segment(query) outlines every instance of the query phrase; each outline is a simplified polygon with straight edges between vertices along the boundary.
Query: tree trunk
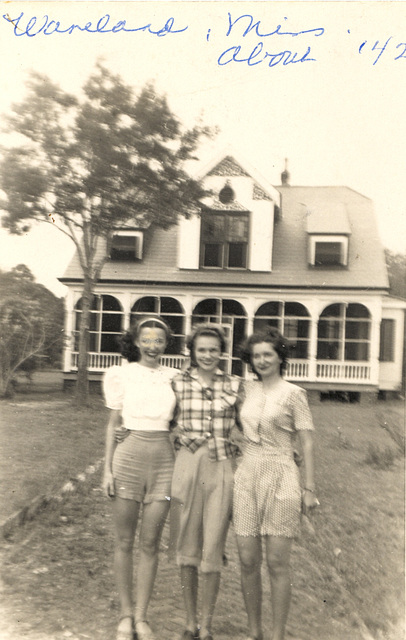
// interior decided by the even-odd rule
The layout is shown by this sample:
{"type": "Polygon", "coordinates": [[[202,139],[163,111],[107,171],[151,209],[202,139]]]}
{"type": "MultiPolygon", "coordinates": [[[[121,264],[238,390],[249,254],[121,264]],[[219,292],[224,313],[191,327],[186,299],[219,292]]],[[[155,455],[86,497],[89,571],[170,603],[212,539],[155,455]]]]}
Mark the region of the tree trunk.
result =
{"type": "Polygon", "coordinates": [[[93,280],[85,274],[84,279],[84,283],[82,295],[82,311],[80,315],[79,338],[78,370],[76,388],[76,401],[79,406],[87,405],[89,392],[88,369],[88,352],[89,338],[90,316],[90,311],[93,294],[93,280]]]}

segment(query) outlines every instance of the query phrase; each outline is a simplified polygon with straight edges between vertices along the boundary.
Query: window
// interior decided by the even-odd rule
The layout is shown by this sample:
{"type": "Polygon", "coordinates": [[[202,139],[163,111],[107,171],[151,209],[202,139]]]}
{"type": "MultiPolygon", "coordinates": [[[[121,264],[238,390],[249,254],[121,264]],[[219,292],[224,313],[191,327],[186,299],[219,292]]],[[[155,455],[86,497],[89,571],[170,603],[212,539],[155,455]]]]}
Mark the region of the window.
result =
{"type": "Polygon", "coordinates": [[[320,236],[312,235],[309,239],[309,264],[315,267],[325,267],[346,266],[348,263],[348,236],[328,236],[324,235],[320,236]]]}
{"type": "MultiPolygon", "coordinates": [[[[116,353],[120,352],[120,339],[122,331],[123,313],[120,302],[114,297],[109,295],[93,296],[91,307],[89,333],[89,344],[88,351],[98,353],[116,353]]],[[[75,351],[78,351],[79,329],[80,317],[82,310],[82,299],[80,299],[75,306],[75,330],[74,334],[75,340],[75,351]]]]}
{"type": "Polygon", "coordinates": [[[318,328],[317,359],[323,359],[346,361],[368,361],[370,352],[370,342],[371,320],[369,311],[364,305],[356,303],[347,304],[337,303],[328,306],[321,314],[319,319],[318,328]]]}
{"type": "Polygon", "coordinates": [[[111,260],[120,261],[133,261],[142,259],[142,249],[143,239],[142,232],[133,232],[122,232],[113,236],[112,245],[110,255],[111,260]]]}
{"type": "Polygon", "coordinates": [[[221,213],[207,213],[202,217],[201,238],[201,266],[208,268],[238,268],[247,269],[249,214],[221,213]]]}
{"type": "Polygon", "coordinates": [[[278,328],[288,339],[291,346],[291,357],[299,359],[307,359],[309,351],[310,331],[310,319],[308,311],[305,306],[300,303],[294,302],[286,302],[270,301],[260,306],[255,315],[254,322],[254,331],[260,331],[272,327],[278,328]]]}
{"type": "Polygon", "coordinates": [[[141,316],[148,315],[160,315],[167,323],[170,327],[173,333],[170,343],[166,349],[166,354],[176,355],[184,353],[185,343],[184,325],[185,317],[183,307],[175,298],[155,296],[146,296],[137,300],[134,304],[131,310],[131,322],[141,316]]]}
{"type": "Polygon", "coordinates": [[[395,328],[395,321],[392,319],[388,319],[386,318],[382,320],[380,328],[380,347],[379,360],[382,362],[394,362],[394,350],[395,328]]]}
{"type": "Polygon", "coordinates": [[[335,242],[315,242],[315,266],[332,265],[337,265],[342,264],[341,259],[341,243],[335,242]]]}

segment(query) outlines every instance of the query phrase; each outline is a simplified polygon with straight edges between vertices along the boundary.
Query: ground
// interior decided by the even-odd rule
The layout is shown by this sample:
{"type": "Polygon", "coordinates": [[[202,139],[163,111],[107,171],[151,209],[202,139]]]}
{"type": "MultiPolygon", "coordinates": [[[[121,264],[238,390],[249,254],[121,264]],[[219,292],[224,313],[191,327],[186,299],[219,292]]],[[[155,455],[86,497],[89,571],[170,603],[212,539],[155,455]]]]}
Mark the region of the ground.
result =
{"type": "MultiPolygon", "coordinates": [[[[112,534],[110,504],[100,490],[104,429],[106,413],[100,398],[93,398],[89,409],[76,409],[70,397],[55,389],[53,393],[19,395],[1,404],[1,441],[3,464],[0,471],[3,489],[0,505],[3,514],[9,515],[36,495],[46,495],[49,503],[30,520],[9,530],[0,542],[1,576],[1,604],[0,639],[5,640],[53,640],[72,639],[113,640],[118,617],[117,600],[112,573],[112,534]]],[[[316,429],[317,486],[321,508],[311,521],[304,519],[302,537],[295,543],[292,561],[293,595],[286,640],[400,640],[404,638],[404,458],[401,448],[404,419],[403,403],[399,401],[365,406],[332,402],[311,403],[316,429]],[[389,432],[400,434],[397,442],[389,432]]],[[[183,612],[177,567],[168,557],[169,529],[167,525],[163,537],[156,588],[150,610],[150,622],[159,637],[168,640],[179,637],[183,627],[183,612]]],[[[233,531],[231,527],[227,545],[227,566],[223,568],[222,584],[214,624],[214,640],[246,638],[246,619],[239,583],[239,568],[233,531]]],[[[267,577],[264,573],[264,624],[267,640],[272,625],[267,577]]]]}

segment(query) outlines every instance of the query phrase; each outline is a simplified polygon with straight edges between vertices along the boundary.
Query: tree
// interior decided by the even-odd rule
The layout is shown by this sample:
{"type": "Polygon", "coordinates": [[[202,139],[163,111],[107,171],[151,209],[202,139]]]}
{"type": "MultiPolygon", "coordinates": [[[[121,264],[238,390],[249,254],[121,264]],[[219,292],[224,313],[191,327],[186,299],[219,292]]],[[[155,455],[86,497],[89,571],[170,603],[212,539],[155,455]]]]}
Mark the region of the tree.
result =
{"type": "Polygon", "coordinates": [[[85,403],[88,391],[87,368],[88,336],[92,295],[103,266],[109,255],[114,230],[130,220],[135,225],[167,228],[176,223],[179,217],[199,213],[199,199],[206,194],[201,185],[186,173],[183,163],[192,158],[201,135],[210,135],[209,129],[197,125],[189,130],[183,130],[178,120],[170,110],[165,97],[157,95],[152,84],[146,85],[135,99],[131,88],[99,63],[83,88],[83,96],[79,99],[64,92],[44,76],[34,73],[29,83],[29,94],[21,104],[14,106],[8,129],[23,136],[24,144],[3,150],[3,160],[0,166],[1,186],[7,197],[0,205],[5,213],[2,224],[12,233],[24,233],[35,220],[52,224],[70,237],[75,244],[83,275],[82,310],[79,331],[79,355],[76,394],[78,402],[85,403]]]}
{"type": "Polygon", "coordinates": [[[385,248],[385,255],[388,273],[390,288],[390,293],[395,296],[401,297],[406,299],[406,254],[395,253],[385,248]]]}
{"type": "Polygon", "coordinates": [[[0,272],[0,397],[10,396],[13,380],[18,370],[31,371],[37,369],[39,357],[46,359],[52,366],[58,366],[63,346],[63,335],[64,311],[63,300],[58,298],[41,284],[36,283],[30,270],[24,265],[19,265],[9,272],[0,272]]]}

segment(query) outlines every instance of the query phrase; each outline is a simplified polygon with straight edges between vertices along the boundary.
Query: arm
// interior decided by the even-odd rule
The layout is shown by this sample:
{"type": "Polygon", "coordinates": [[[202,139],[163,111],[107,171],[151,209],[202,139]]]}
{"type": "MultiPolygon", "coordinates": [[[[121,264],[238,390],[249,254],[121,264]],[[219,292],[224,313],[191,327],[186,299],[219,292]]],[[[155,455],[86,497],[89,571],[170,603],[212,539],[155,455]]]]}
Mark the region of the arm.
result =
{"type": "Polygon", "coordinates": [[[114,451],[116,446],[115,437],[115,429],[120,425],[121,419],[121,411],[119,410],[111,409],[109,419],[106,430],[105,453],[105,458],[103,482],[102,484],[104,492],[107,497],[114,497],[115,494],[114,489],[114,481],[112,473],[112,462],[114,451]]]}
{"type": "Polygon", "coordinates": [[[319,504],[315,492],[314,467],[313,444],[313,435],[311,431],[307,430],[300,430],[299,432],[303,455],[304,465],[304,484],[303,507],[303,511],[305,515],[308,515],[309,511],[319,504]]]}

